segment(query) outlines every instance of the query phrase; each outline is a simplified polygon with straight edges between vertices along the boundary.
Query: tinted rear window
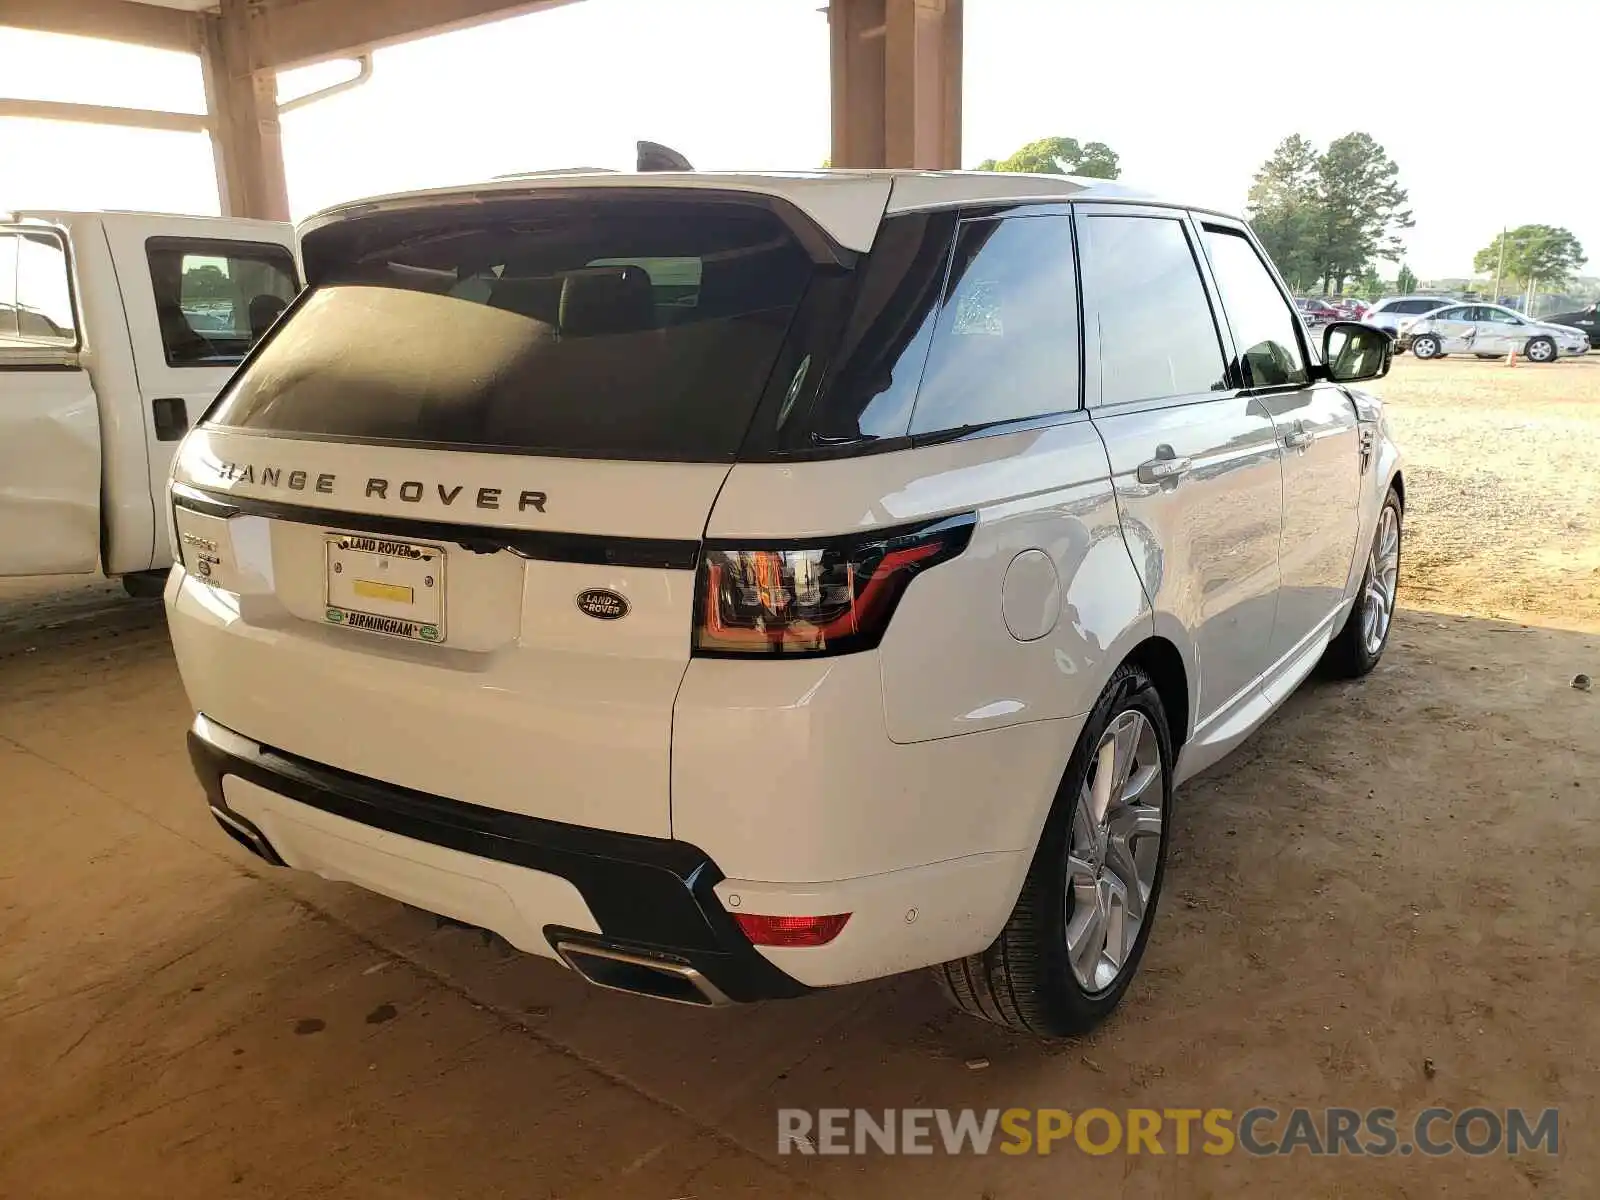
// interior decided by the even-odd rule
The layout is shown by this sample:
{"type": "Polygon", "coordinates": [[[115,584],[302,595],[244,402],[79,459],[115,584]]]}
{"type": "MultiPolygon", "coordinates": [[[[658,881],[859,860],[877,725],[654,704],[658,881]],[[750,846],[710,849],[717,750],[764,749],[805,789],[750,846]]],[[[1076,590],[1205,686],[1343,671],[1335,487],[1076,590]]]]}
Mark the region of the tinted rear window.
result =
{"type": "Polygon", "coordinates": [[[814,267],[778,215],[759,205],[718,200],[592,197],[529,200],[513,210],[463,207],[375,215],[311,234],[304,247],[314,288],[229,389],[211,419],[216,424],[316,437],[602,457],[730,461],[740,444],[814,267]]]}

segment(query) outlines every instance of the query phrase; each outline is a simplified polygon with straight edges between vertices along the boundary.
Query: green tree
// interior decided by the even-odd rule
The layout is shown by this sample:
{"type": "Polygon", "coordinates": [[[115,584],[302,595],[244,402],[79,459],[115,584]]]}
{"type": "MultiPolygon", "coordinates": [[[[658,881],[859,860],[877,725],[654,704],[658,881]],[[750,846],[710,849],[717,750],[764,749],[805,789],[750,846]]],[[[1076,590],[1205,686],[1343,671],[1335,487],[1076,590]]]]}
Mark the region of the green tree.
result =
{"type": "Polygon", "coordinates": [[[1354,293],[1357,297],[1369,300],[1376,300],[1384,294],[1384,284],[1375,266],[1370,263],[1363,270],[1360,277],[1355,286],[1354,293]]]}
{"type": "Polygon", "coordinates": [[[1316,194],[1316,168],[1318,157],[1314,144],[1297,134],[1283,140],[1255,176],[1249,192],[1247,214],[1255,232],[1292,288],[1302,292],[1320,277],[1320,267],[1316,259],[1315,242],[1321,216],[1316,194]]]}
{"type": "Polygon", "coordinates": [[[1406,205],[1407,193],[1397,184],[1398,169],[1380,145],[1366,133],[1352,133],[1335,140],[1324,153],[1298,134],[1284,140],[1255,176],[1249,195],[1248,214],[1259,236],[1291,284],[1301,291],[1317,285],[1328,294],[1342,293],[1350,280],[1360,280],[1374,259],[1398,259],[1401,249],[1400,232],[1415,223],[1406,205]]]}
{"type": "Polygon", "coordinates": [[[1502,240],[1504,244],[1503,281],[1515,283],[1520,291],[1531,283],[1552,288],[1562,288],[1587,260],[1581,245],[1568,229],[1539,224],[1522,226],[1497,236],[1474,257],[1474,271],[1494,277],[1500,272],[1502,240]]]}
{"type": "Polygon", "coordinates": [[[1408,265],[1402,263],[1400,267],[1396,285],[1397,294],[1406,295],[1412,294],[1418,285],[1417,278],[1408,265]]]}
{"type": "Polygon", "coordinates": [[[1358,276],[1374,258],[1397,260],[1403,248],[1400,232],[1415,225],[1407,205],[1408,193],[1398,185],[1398,168],[1381,146],[1366,133],[1355,132],[1334,140],[1317,162],[1317,201],[1321,210],[1318,250],[1325,290],[1341,291],[1347,279],[1358,276]]]}
{"type": "Polygon", "coordinates": [[[231,295],[228,278],[220,267],[206,262],[184,271],[182,285],[182,295],[187,299],[228,299],[231,295]]]}
{"type": "Polygon", "coordinates": [[[977,170],[1048,174],[1062,174],[1115,180],[1120,174],[1119,155],[1103,142],[1081,143],[1071,137],[1049,137],[1030,142],[1004,160],[987,159],[978,165],[977,170]]]}

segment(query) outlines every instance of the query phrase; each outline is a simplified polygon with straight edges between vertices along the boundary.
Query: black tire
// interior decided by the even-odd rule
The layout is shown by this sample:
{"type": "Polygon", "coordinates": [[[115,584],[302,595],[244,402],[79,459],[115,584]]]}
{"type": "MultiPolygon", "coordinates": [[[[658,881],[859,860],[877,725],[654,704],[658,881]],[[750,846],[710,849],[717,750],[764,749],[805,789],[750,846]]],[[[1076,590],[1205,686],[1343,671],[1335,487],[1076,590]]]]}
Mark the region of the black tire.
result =
{"type": "Polygon", "coordinates": [[[1411,343],[1411,351],[1416,358],[1426,360],[1443,357],[1442,344],[1436,336],[1429,334],[1423,334],[1413,339],[1411,343]]]}
{"type": "Polygon", "coordinates": [[[933,968],[944,991],[958,1008],[989,1022],[1048,1038],[1083,1034],[1102,1022],[1116,1007],[1135,975],[1155,922],[1171,836],[1174,757],[1166,714],[1153,681],[1141,667],[1125,663],[1112,677],[1086,721],[1072,755],[1013,912],[995,942],[983,952],[933,968]],[[1067,865],[1073,816],[1102,736],[1113,720],[1130,709],[1142,713],[1153,728],[1161,759],[1162,819],[1152,884],[1137,937],[1117,976],[1102,990],[1090,993],[1076,979],[1067,955],[1067,865]]]}
{"type": "Polygon", "coordinates": [[[1540,336],[1530,339],[1526,345],[1523,356],[1530,362],[1539,363],[1554,363],[1560,355],[1556,345],[1552,338],[1540,336]]]}
{"type": "MultiPolygon", "coordinates": [[[[1381,658],[1393,629],[1392,616],[1375,650],[1369,646],[1365,628],[1365,613],[1370,603],[1369,590],[1372,580],[1373,552],[1369,549],[1368,560],[1357,596],[1343,627],[1330,643],[1319,665],[1322,674],[1329,678],[1352,679],[1361,677],[1372,671],[1381,658]]],[[[1374,532],[1374,550],[1381,535],[1382,521],[1381,512],[1393,509],[1397,530],[1396,563],[1397,577],[1403,553],[1403,508],[1398,493],[1391,487],[1380,514],[1379,529],[1374,532]]]]}
{"type": "Polygon", "coordinates": [[[158,599],[162,597],[168,577],[168,572],[163,570],[131,573],[120,577],[122,587],[128,596],[139,599],[158,599]]]}

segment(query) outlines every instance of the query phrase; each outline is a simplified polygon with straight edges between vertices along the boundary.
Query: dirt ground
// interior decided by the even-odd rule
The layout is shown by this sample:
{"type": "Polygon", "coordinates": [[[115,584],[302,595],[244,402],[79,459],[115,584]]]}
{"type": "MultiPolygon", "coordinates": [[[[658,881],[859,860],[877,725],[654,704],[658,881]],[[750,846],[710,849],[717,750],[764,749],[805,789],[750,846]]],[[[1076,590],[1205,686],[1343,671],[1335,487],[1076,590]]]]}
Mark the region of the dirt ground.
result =
{"type": "Polygon", "coordinates": [[[1166,894],[1145,967],[1119,1015],[1091,1039],[1048,1046],[951,1014],[920,975],[765,1006],[706,1013],[594,991],[563,972],[375,896],[265,867],[221,836],[207,815],[182,747],[188,714],[157,605],[126,600],[114,586],[66,581],[6,585],[0,602],[0,1197],[472,1198],[949,1197],[1590,1197],[1599,1189],[1600,891],[1600,694],[1570,687],[1575,672],[1600,673],[1600,360],[1513,370],[1454,359],[1424,365],[1405,358],[1382,385],[1411,458],[1405,609],[1381,668],[1359,684],[1308,683],[1241,752],[1182,790],[1166,894]],[[1048,1157],[794,1157],[777,1153],[777,1107],[1204,1108],[1390,1106],[1402,1113],[1476,1105],[1560,1109],[1560,1155],[1351,1158],[1086,1155],[1069,1146],[1048,1157]]]}

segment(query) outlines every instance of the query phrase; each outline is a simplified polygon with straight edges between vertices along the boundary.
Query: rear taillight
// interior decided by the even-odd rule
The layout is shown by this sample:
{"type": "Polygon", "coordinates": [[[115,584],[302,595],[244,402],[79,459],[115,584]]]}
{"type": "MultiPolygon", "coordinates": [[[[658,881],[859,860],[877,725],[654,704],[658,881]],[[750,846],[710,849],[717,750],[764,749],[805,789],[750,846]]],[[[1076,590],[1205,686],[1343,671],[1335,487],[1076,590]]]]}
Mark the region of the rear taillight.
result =
{"type": "Polygon", "coordinates": [[[708,544],[700,559],[693,649],[700,655],[824,655],[871,649],[878,645],[907,586],[919,573],[959,555],[968,543],[976,517],[968,513],[909,528],[878,530],[857,536],[761,547],[708,544]]]}

